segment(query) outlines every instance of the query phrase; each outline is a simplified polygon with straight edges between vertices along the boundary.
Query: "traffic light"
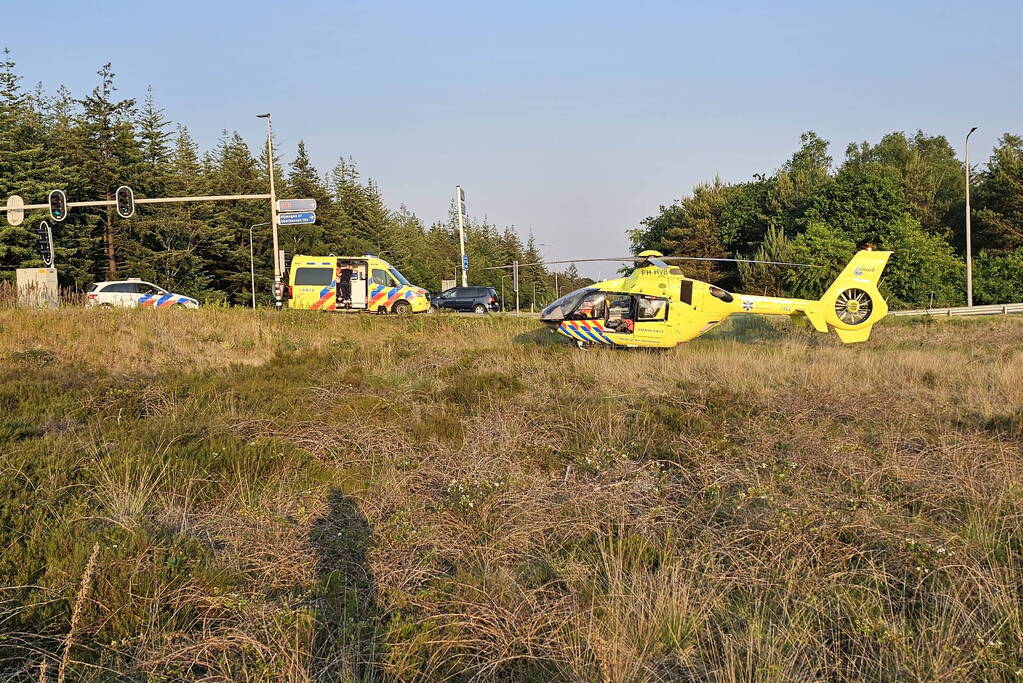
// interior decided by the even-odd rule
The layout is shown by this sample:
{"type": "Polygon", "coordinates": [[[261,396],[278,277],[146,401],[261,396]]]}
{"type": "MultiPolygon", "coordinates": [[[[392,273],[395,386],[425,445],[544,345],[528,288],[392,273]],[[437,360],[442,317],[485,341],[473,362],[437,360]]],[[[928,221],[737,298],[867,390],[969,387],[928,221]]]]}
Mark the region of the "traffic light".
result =
{"type": "Polygon", "coordinates": [[[67,217],[67,202],[65,193],[61,190],[54,190],[50,192],[48,200],[50,214],[54,221],[61,222],[67,217]]]}
{"type": "Polygon", "coordinates": [[[52,240],[52,234],[48,225],[45,221],[42,221],[36,229],[37,235],[37,248],[42,260],[47,267],[52,266],[54,258],[52,240]]]}
{"type": "Polygon", "coordinates": [[[129,218],[133,216],[135,212],[134,197],[133,192],[130,187],[123,185],[117,188],[115,195],[116,201],[116,208],[118,215],[122,218],[129,218]]]}

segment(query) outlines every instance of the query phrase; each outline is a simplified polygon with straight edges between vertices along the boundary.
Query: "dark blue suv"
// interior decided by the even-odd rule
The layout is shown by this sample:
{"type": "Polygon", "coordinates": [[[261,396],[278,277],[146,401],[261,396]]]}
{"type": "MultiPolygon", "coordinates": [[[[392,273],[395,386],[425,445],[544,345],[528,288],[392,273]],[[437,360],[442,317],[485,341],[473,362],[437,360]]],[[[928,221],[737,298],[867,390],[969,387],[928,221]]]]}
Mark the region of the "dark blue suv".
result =
{"type": "Polygon", "coordinates": [[[431,300],[431,305],[436,309],[443,309],[457,311],[472,312],[481,314],[501,310],[501,303],[494,288],[478,286],[456,287],[446,290],[431,300]]]}

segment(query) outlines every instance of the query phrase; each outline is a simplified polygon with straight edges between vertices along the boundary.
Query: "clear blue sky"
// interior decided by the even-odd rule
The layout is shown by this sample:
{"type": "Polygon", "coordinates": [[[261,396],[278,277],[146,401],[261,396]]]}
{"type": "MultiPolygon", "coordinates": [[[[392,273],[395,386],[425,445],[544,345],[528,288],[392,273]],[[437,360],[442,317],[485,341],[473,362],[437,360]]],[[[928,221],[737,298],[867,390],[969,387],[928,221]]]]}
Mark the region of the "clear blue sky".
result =
{"type": "MultiPolygon", "coordinates": [[[[376,179],[391,207],[403,202],[428,222],[445,217],[455,183],[464,186],[471,214],[534,233],[550,257],[588,257],[628,253],[624,231],[705,179],[742,180],[777,169],[796,148],[800,132],[811,128],[830,141],[837,161],[849,141],[876,140],[893,129],[946,135],[959,150],[969,126],[981,126],[970,142],[976,159],[983,162],[1000,133],[1023,132],[1023,10],[1018,2],[532,2],[197,2],[55,1],[5,3],[3,44],[11,48],[27,87],[41,81],[49,92],[64,83],[78,96],[95,87],[97,67],[111,60],[122,97],[142,97],[148,84],[171,120],[186,124],[204,149],[213,146],[222,129],[239,130],[255,151],[265,138],[257,113],[271,111],[283,162],[291,161],[297,141],[304,138],[320,171],[330,170],[340,156],[353,156],[364,175],[376,179]]],[[[585,269],[592,275],[609,274],[615,267],[585,269]]]]}

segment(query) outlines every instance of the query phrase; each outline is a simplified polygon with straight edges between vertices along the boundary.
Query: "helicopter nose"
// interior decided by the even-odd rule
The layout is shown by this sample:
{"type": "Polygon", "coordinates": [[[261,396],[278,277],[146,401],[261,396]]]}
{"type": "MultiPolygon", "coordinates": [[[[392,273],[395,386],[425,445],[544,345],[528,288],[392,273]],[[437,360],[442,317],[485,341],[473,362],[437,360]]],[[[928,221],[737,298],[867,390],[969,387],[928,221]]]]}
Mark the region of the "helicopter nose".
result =
{"type": "Polygon", "coordinates": [[[564,320],[565,317],[560,306],[553,305],[546,308],[541,311],[540,318],[541,322],[554,324],[559,323],[564,320]]]}

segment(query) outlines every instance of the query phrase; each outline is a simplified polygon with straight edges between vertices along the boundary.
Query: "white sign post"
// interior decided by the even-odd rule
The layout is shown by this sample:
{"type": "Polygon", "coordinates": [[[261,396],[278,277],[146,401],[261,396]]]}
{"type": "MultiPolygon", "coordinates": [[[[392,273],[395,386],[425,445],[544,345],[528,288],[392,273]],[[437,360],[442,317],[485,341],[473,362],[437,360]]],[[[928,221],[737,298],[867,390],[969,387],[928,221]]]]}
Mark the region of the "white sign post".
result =
{"type": "Polygon", "coordinates": [[[513,288],[515,292],[516,304],[516,313],[519,313],[519,263],[516,259],[513,262],[513,288]]]}
{"type": "Polygon", "coordinates": [[[465,196],[461,187],[456,185],[456,207],[459,233],[461,272],[462,287],[467,287],[468,258],[465,252],[465,242],[464,221],[467,217],[465,205],[465,196]]]}

